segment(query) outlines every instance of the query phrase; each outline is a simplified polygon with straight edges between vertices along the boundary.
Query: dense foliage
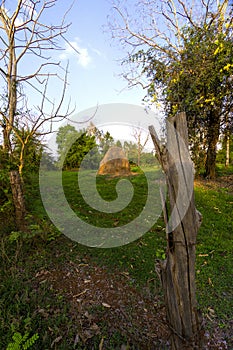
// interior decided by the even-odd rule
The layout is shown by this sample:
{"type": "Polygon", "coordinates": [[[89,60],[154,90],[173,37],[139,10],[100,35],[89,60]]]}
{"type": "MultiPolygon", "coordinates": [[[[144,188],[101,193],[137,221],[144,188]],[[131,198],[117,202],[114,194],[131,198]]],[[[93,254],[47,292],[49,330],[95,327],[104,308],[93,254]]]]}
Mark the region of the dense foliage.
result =
{"type": "Polygon", "coordinates": [[[99,161],[97,153],[94,148],[97,147],[94,134],[93,136],[88,135],[87,131],[83,130],[76,130],[75,127],[68,124],[68,125],[59,128],[57,135],[56,140],[58,147],[58,152],[59,156],[58,161],[58,166],[64,169],[78,169],[80,166],[85,155],[88,154],[90,162],[89,163],[92,167],[96,167],[99,161]]]}
{"type": "Polygon", "coordinates": [[[164,112],[166,117],[173,116],[179,111],[186,112],[189,130],[190,144],[197,172],[204,167],[207,178],[215,178],[216,147],[221,133],[232,133],[232,110],[233,104],[232,100],[233,74],[233,43],[232,39],[233,27],[232,4],[229,0],[216,1],[182,0],[175,2],[171,0],[158,2],[154,0],[147,2],[138,0],[133,8],[118,5],[117,9],[120,20],[118,25],[111,26],[116,38],[121,38],[120,42],[133,49],[123,62],[128,64],[128,71],[124,75],[131,86],[138,84],[144,87],[147,91],[147,101],[160,108],[164,112]],[[141,15],[139,19],[135,17],[132,8],[136,9],[141,15]]]}
{"type": "Polygon", "coordinates": [[[205,164],[206,175],[210,177],[214,177],[215,173],[216,147],[222,127],[226,128],[226,120],[232,119],[233,61],[232,28],[225,23],[220,25],[215,24],[211,26],[187,27],[182,29],[182,46],[179,52],[168,61],[161,58],[162,54],[153,48],[138,53],[133,57],[143,59],[143,70],[151,82],[148,92],[154,102],[158,100],[162,100],[168,117],[174,115],[179,111],[186,111],[190,140],[190,144],[194,161],[198,172],[205,164]]]}

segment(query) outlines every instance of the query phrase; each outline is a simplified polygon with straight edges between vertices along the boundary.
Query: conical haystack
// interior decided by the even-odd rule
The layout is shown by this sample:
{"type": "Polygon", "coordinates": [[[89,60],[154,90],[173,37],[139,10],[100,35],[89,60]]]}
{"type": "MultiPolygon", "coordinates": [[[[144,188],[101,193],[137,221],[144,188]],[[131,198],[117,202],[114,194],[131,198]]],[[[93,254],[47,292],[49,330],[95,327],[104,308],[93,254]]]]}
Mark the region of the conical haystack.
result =
{"type": "Polygon", "coordinates": [[[114,146],[110,148],[109,149],[100,163],[100,166],[98,171],[98,175],[122,176],[127,176],[131,175],[130,166],[129,162],[122,148],[114,146]]]}

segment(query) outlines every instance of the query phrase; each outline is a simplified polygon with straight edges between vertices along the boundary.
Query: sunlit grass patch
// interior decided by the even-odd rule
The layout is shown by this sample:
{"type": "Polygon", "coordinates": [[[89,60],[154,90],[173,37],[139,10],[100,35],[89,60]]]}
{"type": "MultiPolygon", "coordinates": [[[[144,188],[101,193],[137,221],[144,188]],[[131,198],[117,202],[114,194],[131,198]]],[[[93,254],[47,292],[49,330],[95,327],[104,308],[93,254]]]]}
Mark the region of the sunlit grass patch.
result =
{"type": "Polygon", "coordinates": [[[232,237],[233,219],[232,215],[233,201],[233,197],[223,191],[219,192],[204,188],[197,187],[195,192],[197,208],[203,214],[203,221],[198,234],[197,255],[196,267],[197,275],[197,282],[198,300],[201,308],[205,313],[210,308],[214,309],[218,317],[227,319],[232,317],[233,301],[233,288],[232,284],[233,276],[233,244],[232,237]]]}

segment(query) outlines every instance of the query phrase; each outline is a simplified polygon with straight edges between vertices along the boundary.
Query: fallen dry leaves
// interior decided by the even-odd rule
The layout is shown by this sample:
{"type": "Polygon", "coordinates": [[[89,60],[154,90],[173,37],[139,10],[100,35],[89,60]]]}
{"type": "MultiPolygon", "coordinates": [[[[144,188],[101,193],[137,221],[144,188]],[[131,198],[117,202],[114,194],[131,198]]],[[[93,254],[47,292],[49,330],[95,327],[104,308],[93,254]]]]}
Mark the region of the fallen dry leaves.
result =
{"type": "MultiPolygon", "coordinates": [[[[75,345],[79,342],[86,343],[90,339],[96,335],[101,335],[101,324],[106,322],[110,334],[118,331],[130,341],[136,342],[140,347],[140,349],[157,349],[160,344],[165,346],[168,342],[170,332],[166,323],[165,310],[158,298],[143,295],[135,288],[128,284],[130,277],[127,273],[112,274],[102,267],[90,265],[86,263],[76,264],[69,262],[63,266],[62,270],[54,269],[47,271],[42,270],[35,275],[40,283],[46,279],[52,289],[59,294],[65,295],[72,305],[72,313],[78,325],[78,333],[74,341],[75,345]]],[[[103,341],[99,344],[100,349],[105,349],[103,341]]]]}
{"type": "MultiPolygon", "coordinates": [[[[74,342],[74,347],[78,344],[87,344],[94,336],[98,335],[101,339],[99,345],[99,350],[107,350],[106,343],[106,333],[103,337],[102,328],[103,324],[107,325],[109,340],[116,330],[125,336],[130,344],[137,344],[137,349],[144,350],[169,349],[170,330],[166,322],[165,311],[164,307],[159,298],[145,293],[141,293],[135,288],[129,284],[130,274],[126,273],[111,273],[103,267],[96,266],[91,263],[75,263],[71,261],[62,265],[62,268],[54,268],[49,271],[45,270],[40,271],[36,274],[39,284],[46,279],[52,290],[59,295],[64,295],[71,305],[71,316],[77,326],[77,332],[74,342]]],[[[221,332],[217,332],[211,337],[209,333],[205,333],[206,345],[203,349],[227,349],[226,342],[222,339],[221,332]]],[[[215,317],[214,310],[209,309],[208,315],[208,319],[214,323],[215,317]]],[[[60,342],[61,338],[57,337],[53,342],[53,345],[60,342]]],[[[122,344],[122,349],[127,349],[128,345],[122,344]]],[[[43,316],[43,309],[41,313],[43,316]]]]}

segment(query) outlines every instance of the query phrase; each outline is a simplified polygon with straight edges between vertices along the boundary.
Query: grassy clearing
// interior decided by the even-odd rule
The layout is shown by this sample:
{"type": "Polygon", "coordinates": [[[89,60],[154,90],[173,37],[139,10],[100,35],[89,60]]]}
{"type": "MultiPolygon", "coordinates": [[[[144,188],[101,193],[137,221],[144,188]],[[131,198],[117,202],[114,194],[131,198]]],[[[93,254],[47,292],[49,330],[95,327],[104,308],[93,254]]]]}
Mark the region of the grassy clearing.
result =
{"type": "MultiPolygon", "coordinates": [[[[66,264],[71,262],[102,266],[115,275],[124,272],[128,284],[151,297],[161,294],[160,284],[154,271],[154,260],[164,256],[165,240],[164,224],[160,219],[143,237],[128,245],[116,248],[103,249],[89,248],[72,241],[57,232],[47,218],[40,199],[35,179],[34,185],[31,189],[28,201],[34,216],[29,219],[32,231],[23,236],[16,233],[1,237],[1,267],[0,336],[2,346],[4,350],[15,332],[19,332],[23,335],[27,332],[31,335],[38,333],[39,337],[31,349],[70,349],[98,349],[103,338],[107,345],[106,349],[120,349],[122,344],[127,344],[127,337],[120,331],[115,331],[109,334],[108,326],[104,320],[100,322],[101,334],[95,335],[83,345],[80,340],[74,348],[74,341],[77,335],[79,325],[71,305],[67,300],[65,295],[53,288],[46,277],[46,271],[52,269],[61,270],[66,264]],[[43,272],[45,277],[38,282],[37,274],[43,272]]],[[[232,306],[232,262],[233,251],[232,234],[233,220],[232,215],[233,197],[224,189],[213,190],[204,186],[198,185],[195,190],[197,208],[201,211],[204,219],[198,235],[197,254],[197,290],[199,306],[204,315],[209,319],[209,328],[216,324],[223,329],[227,329],[227,325],[231,318],[232,306]]],[[[142,173],[131,178],[135,191],[133,199],[133,205],[131,204],[116,217],[108,214],[99,218],[90,207],[83,202],[78,192],[74,190],[77,173],[64,173],[63,182],[66,194],[72,207],[85,217],[100,225],[121,225],[125,223],[131,214],[134,218],[142,208],[143,199],[147,194],[147,187],[142,173]]],[[[111,200],[116,198],[115,185],[117,179],[100,178],[97,186],[104,199],[111,200]]],[[[93,307],[90,313],[103,314],[102,308],[97,310],[93,307]]],[[[131,343],[129,348],[134,349],[138,348],[131,343]]]]}
{"type": "MultiPolygon", "coordinates": [[[[154,273],[154,262],[155,258],[163,258],[166,245],[164,224],[161,217],[142,238],[130,244],[121,247],[104,249],[90,248],[74,243],[73,244],[81,254],[90,256],[95,262],[107,267],[111,270],[115,268],[129,269],[130,273],[135,281],[136,285],[143,285],[154,273]]],[[[130,180],[134,188],[134,195],[129,205],[123,210],[119,212],[111,214],[107,213],[101,213],[87,205],[81,196],[77,188],[77,173],[73,172],[63,172],[63,181],[64,191],[71,207],[78,215],[89,223],[97,226],[108,227],[115,227],[124,225],[139,215],[146,201],[147,195],[147,182],[145,176],[141,174],[131,177],[130,180]]],[[[112,200],[116,199],[116,184],[119,179],[100,176],[97,180],[97,187],[100,194],[105,200],[112,200]]],[[[34,206],[35,214],[39,212],[43,218],[44,215],[38,202],[38,208],[34,206]]],[[[154,173],[150,168],[149,173],[154,173]]]]}
{"type": "Polygon", "coordinates": [[[201,187],[196,188],[196,198],[197,208],[203,213],[203,222],[198,235],[197,256],[197,287],[200,307],[204,313],[208,313],[208,309],[214,309],[217,317],[228,320],[232,317],[232,305],[233,285],[232,287],[233,272],[232,268],[233,264],[233,249],[232,234],[233,220],[232,216],[233,200],[233,196],[228,194],[224,188],[216,191],[201,187]]]}

